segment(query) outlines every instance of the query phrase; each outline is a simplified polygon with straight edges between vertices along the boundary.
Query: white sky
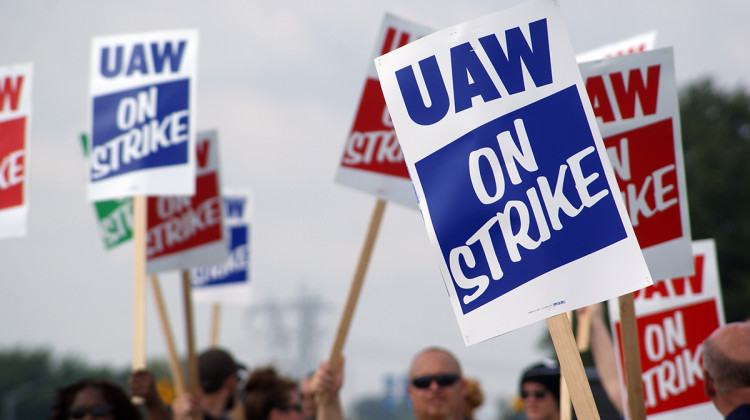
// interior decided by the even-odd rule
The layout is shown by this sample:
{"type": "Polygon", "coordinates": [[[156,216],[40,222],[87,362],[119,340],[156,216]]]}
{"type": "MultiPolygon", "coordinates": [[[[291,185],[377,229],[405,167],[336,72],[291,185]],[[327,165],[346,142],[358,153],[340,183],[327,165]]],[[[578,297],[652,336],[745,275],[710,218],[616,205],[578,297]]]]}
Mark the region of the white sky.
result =
{"type": "MultiPolygon", "coordinates": [[[[218,128],[224,186],[253,189],[255,197],[252,258],[254,303],[292,304],[303,288],[326,302],[318,343],[309,349],[311,361],[327,358],[374,203],[375,198],[332,182],[359,98],[375,37],[385,11],[437,30],[514,5],[519,1],[382,1],[365,3],[339,0],[270,2],[232,0],[202,1],[0,0],[0,65],[34,62],[33,113],[29,162],[30,206],[27,238],[0,240],[2,291],[0,295],[0,347],[49,345],[57,354],[77,354],[95,363],[129,364],[132,357],[132,252],[129,245],[107,253],[98,237],[92,205],[85,200],[83,161],[78,137],[87,127],[89,47],[92,36],[169,29],[197,28],[200,32],[197,129],[218,128]]],[[[389,203],[345,350],[347,365],[345,400],[347,405],[363,394],[381,392],[384,374],[403,375],[413,353],[428,345],[440,345],[456,351],[468,375],[480,378],[487,397],[478,419],[493,419],[498,397],[515,392],[520,369],[543,356],[536,346],[547,329],[543,322],[465,349],[418,212],[389,203]]],[[[638,0],[629,2],[564,0],[560,2],[574,49],[580,52],[651,30],[658,30],[657,47],[674,46],[678,86],[704,75],[712,75],[726,87],[749,84],[750,3],[742,1],[638,0]]],[[[224,307],[220,342],[251,367],[277,360],[283,370],[292,371],[289,348],[270,349],[271,337],[249,320],[246,307],[224,307]]],[[[161,278],[178,346],[184,350],[179,280],[173,273],[161,278]]],[[[165,348],[150,295],[149,299],[147,357],[165,357],[165,348]]],[[[208,346],[210,307],[195,306],[198,348],[208,346]]]]}

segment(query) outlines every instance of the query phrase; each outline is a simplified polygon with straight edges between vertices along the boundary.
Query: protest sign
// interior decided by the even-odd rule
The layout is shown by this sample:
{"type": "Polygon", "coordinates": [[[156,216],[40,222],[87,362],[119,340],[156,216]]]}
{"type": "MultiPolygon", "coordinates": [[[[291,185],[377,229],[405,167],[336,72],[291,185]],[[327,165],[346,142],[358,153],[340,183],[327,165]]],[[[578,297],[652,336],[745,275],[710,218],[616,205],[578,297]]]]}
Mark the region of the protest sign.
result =
{"type": "Polygon", "coordinates": [[[227,254],[222,225],[222,205],[220,193],[218,140],[216,131],[198,132],[196,145],[197,159],[197,170],[194,178],[195,194],[191,196],[148,197],[147,269],[149,273],[179,269],[185,270],[202,265],[216,263],[225,259],[227,254]]]}
{"type": "Polygon", "coordinates": [[[224,217],[225,235],[228,240],[228,256],[222,263],[201,267],[195,267],[190,270],[193,297],[196,302],[222,302],[249,303],[250,259],[250,241],[252,214],[252,207],[251,194],[247,191],[231,190],[222,194],[224,217]]]}
{"type": "MultiPolygon", "coordinates": [[[[584,61],[595,60],[646,51],[654,48],[656,39],[656,30],[650,32],[638,35],[613,43],[604,45],[597,48],[577,55],[576,59],[579,63],[584,61]]],[[[588,351],[589,339],[588,335],[590,328],[590,312],[585,312],[578,317],[577,328],[577,333],[576,337],[579,351],[588,351]]],[[[654,276],[652,271],[652,277],[654,276]]]]}
{"type": "Polygon", "coordinates": [[[88,198],[93,201],[131,196],[190,195],[194,194],[195,152],[195,110],[198,34],[193,30],[185,30],[98,37],[93,38],[90,68],[91,122],[91,140],[88,162],[88,198]]]}
{"type": "Polygon", "coordinates": [[[686,183],[682,145],[677,89],[675,80],[672,48],[665,48],[635,54],[626,55],[581,64],[580,68],[609,157],[614,169],[620,190],[652,277],[656,279],[690,275],[693,269],[686,183]]]}
{"type": "MultiPolygon", "coordinates": [[[[377,196],[385,200],[416,208],[416,200],[409,176],[377,76],[373,63],[369,61],[365,84],[353,125],[348,137],[336,177],[337,182],[377,196]]],[[[429,29],[386,13],[372,55],[372,59],[402,46],[431,32],[429,29]]]]}
{"type": "Polygon", "coordinates": [[[529,3],[438,32],[376,59],[376,66],[386,100],[418,198],[419,204],[465,343],[472,344],[537,321],[648,286],[652,282],[620,196],[568,38],[557,2],[542,0],[529,3]]]}
{"type": "MultiPolygon", "coordinates": [[[[97,225],[103,242],[106,249],[110,250],[118,246],[131,240],[133,236],[133,211],[131,198],[124,198],[120,199],[94,201],[94,206],[97,217],[97,225]]],[[[88,136],[85,134],[81,134],[81,139],[84,155],[87,159],[88,149],[88,136]]]]}
{"type": "Polygon", "coordinates": [[[27,63],[0,67],[0,237],[16,237],[25,236],[28,210],[28,188],[29,138],[31,119],[31,99],[33,64],[27,63]]]}
{"type": "Polygon", "coordinates": [[[587,61],[596,60],[624,55],[651,50],[655,48],[657,34],[656,30],[644,33],[613,43],[602,46],[576,55],[576,59],[579,63],[587,61]]]}
{"type": "MultiPolygon", "coordinates": [[[[695,274],[691,276],[659,280],[649,287],[634,293],[634,300],[640,349],[643,389],[648,418],[661,420],[694,418],[698,419],[714,417],[718,414],[703,389],[703,375],[701,368],[702,342],[717,328],[725,323],[714,240],[701,240],[692,242],[695,274]]],[[[616,348],[620,347],[620,318],[616,302],[609,300],[609,311],[616,348]]],[[[617,357],[622,387],[622,354],[618,350],[617,357]]]]}

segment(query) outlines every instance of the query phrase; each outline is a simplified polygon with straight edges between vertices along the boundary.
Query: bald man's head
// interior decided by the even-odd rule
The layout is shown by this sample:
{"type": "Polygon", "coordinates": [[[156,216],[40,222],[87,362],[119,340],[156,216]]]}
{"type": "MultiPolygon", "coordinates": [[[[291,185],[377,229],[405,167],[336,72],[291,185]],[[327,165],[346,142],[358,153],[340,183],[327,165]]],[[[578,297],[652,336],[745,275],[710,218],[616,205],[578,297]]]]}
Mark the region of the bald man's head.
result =
{"type": "Polygon", "coordinates": [[[714,384],[717,392],[727,393],[740,388],[750,388],[750,323],[744,322],[734,322],[721,327],[714,331],[705,341],[703,347],[703,365],[714,384]]]}
{"type": "Polygon", "coordinates": [[[432,347],[424,350],[417,354],[410,367],[410,382],[408,391],[417,420],[460,420],[463,415],[464,399],[466,387],[458,361],[449,351],[432,347]]]}

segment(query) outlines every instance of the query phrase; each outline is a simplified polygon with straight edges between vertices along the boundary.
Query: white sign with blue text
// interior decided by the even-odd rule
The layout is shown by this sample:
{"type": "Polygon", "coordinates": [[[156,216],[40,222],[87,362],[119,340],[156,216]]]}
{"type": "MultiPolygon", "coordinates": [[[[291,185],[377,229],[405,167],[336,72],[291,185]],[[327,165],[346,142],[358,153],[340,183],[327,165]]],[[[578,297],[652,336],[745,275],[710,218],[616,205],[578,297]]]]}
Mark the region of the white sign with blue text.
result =
{"type": "Polygon", "coordinates": [[[196,302],[250,303],[250,255],[252,211],[252,196],[250,192],[245,190],[229,190],[222,194],[224,214],[224,221],[229,255],[223,263],[191,269],[192,296],[196,302]]]}
{"type": "Polygon", "coordinates": [[[465,343],[472,344],[549,317],[637,290],[653,284],[625,210],[556,1],[538,0],[429,35],[375,60],[376,66],[391,117],[395,126],[418,200],[465,343]]]}
{"type": "Polygon", "coordinates": [[[91,123],[91,139],[88,157],[88,198],[93,201],[131,196],[193,195],[195,186],[195,105],[198,35],[196,30],[183,30],[99,37],[93,38],[90,67],[91,123]]]}

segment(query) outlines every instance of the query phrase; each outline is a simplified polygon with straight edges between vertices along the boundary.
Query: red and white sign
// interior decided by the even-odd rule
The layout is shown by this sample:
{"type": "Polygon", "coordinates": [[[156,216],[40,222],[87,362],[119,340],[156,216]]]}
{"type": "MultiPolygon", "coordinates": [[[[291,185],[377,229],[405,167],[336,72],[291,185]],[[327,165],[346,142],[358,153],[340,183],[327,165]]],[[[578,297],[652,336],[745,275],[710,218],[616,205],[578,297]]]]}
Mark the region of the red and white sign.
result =
{"type": "Polygon", "coordinates": [[[618,56],[646,51],[654,49],[657,35],[657,31],[652,31],[641,34],[613,43],[602,46],[576,55],[576,59],[579,63],[589,61],[596,60],[618,56]]]}
{"type": "Polygon", "coordinates": [[[217,263],[226,259],[228,253],[224,238],[222,201],[220,193],[218,144],[216,131],[198,132],[196,147],[197,161],[195,196],[178,196],[148,197],[147,258],[147,273],[154,273],[177,269],[187,269],[199,266],[217,263]]]}
{"type": "Polygon", "coordinates": [[[369,62],[365,84],[352,129],[349,134],[336,178],[337,182],[400,204],[416,208],[417,202],[392,121],[389,114],[375,68],[372,60],[432,32],[431,30],[386,13],[371,59],[369,62]]]}
{"type": "Polygon", "coordinates": [[[26,235],[26,221],[28,210],[28,189],[27,174],[29,151],[29,144],[28,140],[31,116],[31,89],[33,64],[20,64],[0,67],[0,237],[17,237],[26,235]]]}
{"type": "MultiPolygon", "coordinates": [[[[674,278],[657,281],[653,285],[634,293],[646,413],[650,420],[717,418],[716,409],[704,392],[701,365],[702,343],[715,329],[724,324],[724,320],[715,247],[713,240],[693,241],[695,274],[689,277],[674,278]]],[[[617,300],[610,300],[609,309],[615,341],[615,348],[620,349],[620,324],[617,300]]],[[[626,389],[623,382],[622,357],[621,349],[617,355],[622,390],[626,389]]]]}
{"type": "Polygon", "coordinates": [[[693,274],[692,256],[686,185],[672,49],[665,48],[651,51],[580,64],[581,73],[611,162],[634,229],[653,279],[661,279],[693,274]]]}

